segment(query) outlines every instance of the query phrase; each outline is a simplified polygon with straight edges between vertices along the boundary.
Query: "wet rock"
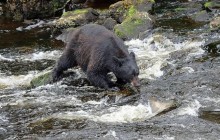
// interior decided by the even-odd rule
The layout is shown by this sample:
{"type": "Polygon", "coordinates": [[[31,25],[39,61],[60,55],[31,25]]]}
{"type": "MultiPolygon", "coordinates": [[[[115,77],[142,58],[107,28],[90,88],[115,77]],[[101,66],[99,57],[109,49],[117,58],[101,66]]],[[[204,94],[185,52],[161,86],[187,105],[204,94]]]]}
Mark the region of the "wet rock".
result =
{"type": "Polygon", "coordinates": [[[214,41],[216,42],[212,42],[204,46],[203,49],[207,51],[210,55],[215,56],[220,56],[220,41],[214,41]]]}
{"type": "Polygon", "coordinates": [[[207,22],[211,20],[212,16],[209,14],[208,14],[206,10],[202,10],[204,11],[201,11],[191,16],[191,17],[194,21],[201,22],[207,22]]]}
{"type": "Polygon", "coordinates": [[[177,102],[174,100],[160,101],[154,97],[151,97],[149,100],[149,104],[151,108],[153,114],[159,114],[159,113],[168,111],[173,109],[177,107],[177,102]]]}
{"type": "Polygon", "coordinates": [[[212,122],[220,124],[220,108],[216,107],[210,107],[206,108],[201,108],[199,111],[199,118],[206,120],[212,121],[212,122]]]}
{"type": "Polygon", "coordinates": [[[44,85],[51,83],[52,79],[52,77],[51,70],[46,72],[45,72],[39,75],[32,79],[30,83],[31,87],[36,87],[44,85]]]}
{"type": "Polygon", "coordinates": [[[45,133],[45,131],[49,131],[53,129],[79,129],[77,130],[84,128],[86,126],[85,121],[86,120],[78,118],[73,119],[75,118],[70,119],[66,118],[62,118],[62,116],[58,117],[54,116],[46,118],[44,118],[42,119],[29,124],[28,127],[31,128],[31,132],[36,134],[39,133],[45,133]]]}
{"type": "Polygon", "coordinates": [[[80,9],[72,11],[70,11],[63,13],[63,14],[60,19],[57,20],[55,24],[56,28],[62,28],[75,27],[87,24],[88,23],[96,21],[98,19],[99,13],[95,10],[91,8],[87,8],[89,9],[80,9]]]}
{"type": "Polygon", "coordinates": [[[113,30],[114,26],[118,23],[113,19],[111,18],[107,18],[104,22],[103,27],[104,25],[107,29],[112,30],[113,30]]]}
{"type": "Polygon", "coordinates": [[[127,10],[125,6],[124,5],[124,1],[120,1],[116,3],[115,3],[111,5],[110,4],[109,11],[109,12],[112,18],[118,22],[116,23],[122,23],[122,22],[124,19],[124,12],[125,14],[127,10]]]}
{"type": "Polygon", "coordinates": [[[177,8],[173,9],[175,10],[175,14],[173,14],[179,16],[186,15],[184,16],[188,15],[191,15],[196,13],[202,11],[202,4],[194,2],[189,2],[185,3],[180,3],[177,8]]]}
{"type": "Polygon", "coordinates": [[[64,29],[62,33],[62,34],[59,35],[55,38],[58,40],[60,40],[66,43],[70,40],[71,36],[70,37],[71,33],[76,29],[74,28],[66,28],[68,29],[64,29]]]}
{"type": "Polygon", "coordinates": [[[216,30],[220,29],[220,16],[218,16],[214,18],[210,23],[210,28],[214,30],[216,30]]]}
{"type": "Polygon", "coordinates": [[[22,0],[7,0],[6,4],[5,5],[5,15],[7,15],[9,17],[13,17],[14,20],[21,21],[25,19],[42,18],[49,17],[53,15],[54,15],[54,13],[58,8],[63,6],[66,1],[67,0],[59,1],[51,1],[33,0],[35,1],[29,0],[24,1],[22,0]]]}

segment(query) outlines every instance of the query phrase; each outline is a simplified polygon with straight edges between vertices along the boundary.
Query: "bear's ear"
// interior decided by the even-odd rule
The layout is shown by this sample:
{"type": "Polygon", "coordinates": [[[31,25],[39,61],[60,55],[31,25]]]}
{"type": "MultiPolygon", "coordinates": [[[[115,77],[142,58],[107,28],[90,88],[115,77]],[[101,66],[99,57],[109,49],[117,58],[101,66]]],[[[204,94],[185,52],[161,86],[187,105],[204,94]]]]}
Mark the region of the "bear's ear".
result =
{"type": "Polygon", "coordinates": [[[113,56],[113,59],[115,63],[119,65],[119,67],[121,67],[123,63],[124,60],[121,58],[119,58],[115,56],[113,56]]]}
{"type": "Polygon", "coordinates": [[[135,59],[135,55],[134,52],[130,52],[130,56],[134,59],[135,59]]]}

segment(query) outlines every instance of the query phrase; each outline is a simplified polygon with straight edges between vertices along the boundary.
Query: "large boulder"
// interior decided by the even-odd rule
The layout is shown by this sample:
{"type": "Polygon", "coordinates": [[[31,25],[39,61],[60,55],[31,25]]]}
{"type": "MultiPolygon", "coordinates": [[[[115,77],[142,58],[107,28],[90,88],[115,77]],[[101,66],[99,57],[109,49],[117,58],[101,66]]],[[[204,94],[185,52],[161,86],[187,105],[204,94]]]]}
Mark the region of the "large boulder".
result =
{"type": "Polygon", "coordinates": [[[56,9],[63,6],[67,0],[55,0],[51,1],[33,0],[7,0],[5,7],[6,10],[4,12],[7,17],[12,17],[14,20],[21,21],[25,19],[42,18],[53,16],[56,9]]]}
{"type": "Polygon", "coordinates": [[[87,8],[85,9],[78,9],[73,11],[69,11],[62,14],[64,15],[60,16],[62,17],[58,19],[55,24],[56,28],[62,28],[75,27],[87,24],[91,22],[93,22],[97,20],[99,16],[99,13],[95,10],[91,8],[87,8]]]}

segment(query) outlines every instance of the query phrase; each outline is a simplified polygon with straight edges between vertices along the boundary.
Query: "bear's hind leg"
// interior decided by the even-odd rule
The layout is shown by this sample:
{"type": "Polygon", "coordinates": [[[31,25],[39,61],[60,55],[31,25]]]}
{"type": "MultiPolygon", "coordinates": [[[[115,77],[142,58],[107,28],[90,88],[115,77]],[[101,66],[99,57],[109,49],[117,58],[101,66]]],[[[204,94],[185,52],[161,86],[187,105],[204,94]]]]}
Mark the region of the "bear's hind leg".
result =
{"type": "Polygon", "coordinates": [[[74,53],[69,50],[65,50],[64,52],[57,62],[55,68],[53,70],[52,74],[53,82],[57,81],[59,80],[62,73],[69,68],[76,66],[77,66],[76,59],[75,61],[74,53]]]}

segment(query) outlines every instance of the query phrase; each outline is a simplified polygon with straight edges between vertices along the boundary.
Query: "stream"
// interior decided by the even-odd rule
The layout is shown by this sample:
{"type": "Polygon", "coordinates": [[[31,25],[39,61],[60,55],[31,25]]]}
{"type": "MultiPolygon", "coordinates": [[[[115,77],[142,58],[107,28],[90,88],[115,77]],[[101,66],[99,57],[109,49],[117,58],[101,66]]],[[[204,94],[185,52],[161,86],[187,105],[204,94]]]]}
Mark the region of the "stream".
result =
{"type": "MultiPolygon", "coordinates": [[[[167,16],[172,15],[173,10],[178,3],[168,6],[163,3],[156,6],[155,12],[156,22],[154,29],[150,31],[140,39],[133,39],[125,42],[129,47],[129,51],[134,51],[137,57],[137,62],[140,69],[140,73],[139,77],[141,81],[140,93],[138,93],[129,86],[118,92],[107,91],[91,86],[87,80],[85,75],[80,68],[74,68],[67,71],[65,76],[61,81],[36,87],[30,87],[30,81],[35,77],[45,72],[53,66],[62,53],[64,47],[64,43],[55,39],[51,35],[51,30],[48,26],[54,19],[44,21],[44,26],[29,26],[24,23],[16,22],[0,18],[0,139],[11,140],[59,140],[68,139],[133,140],[189,140],[193,139],[198,140],[211,140],[220,139],[220,45],[220,40],[219,31],[210,31],[206,22],[196,22],[183,15],[167,16]]],[[[37,20],[33,23],[40,23],[43,21],[37,20]]]]}

